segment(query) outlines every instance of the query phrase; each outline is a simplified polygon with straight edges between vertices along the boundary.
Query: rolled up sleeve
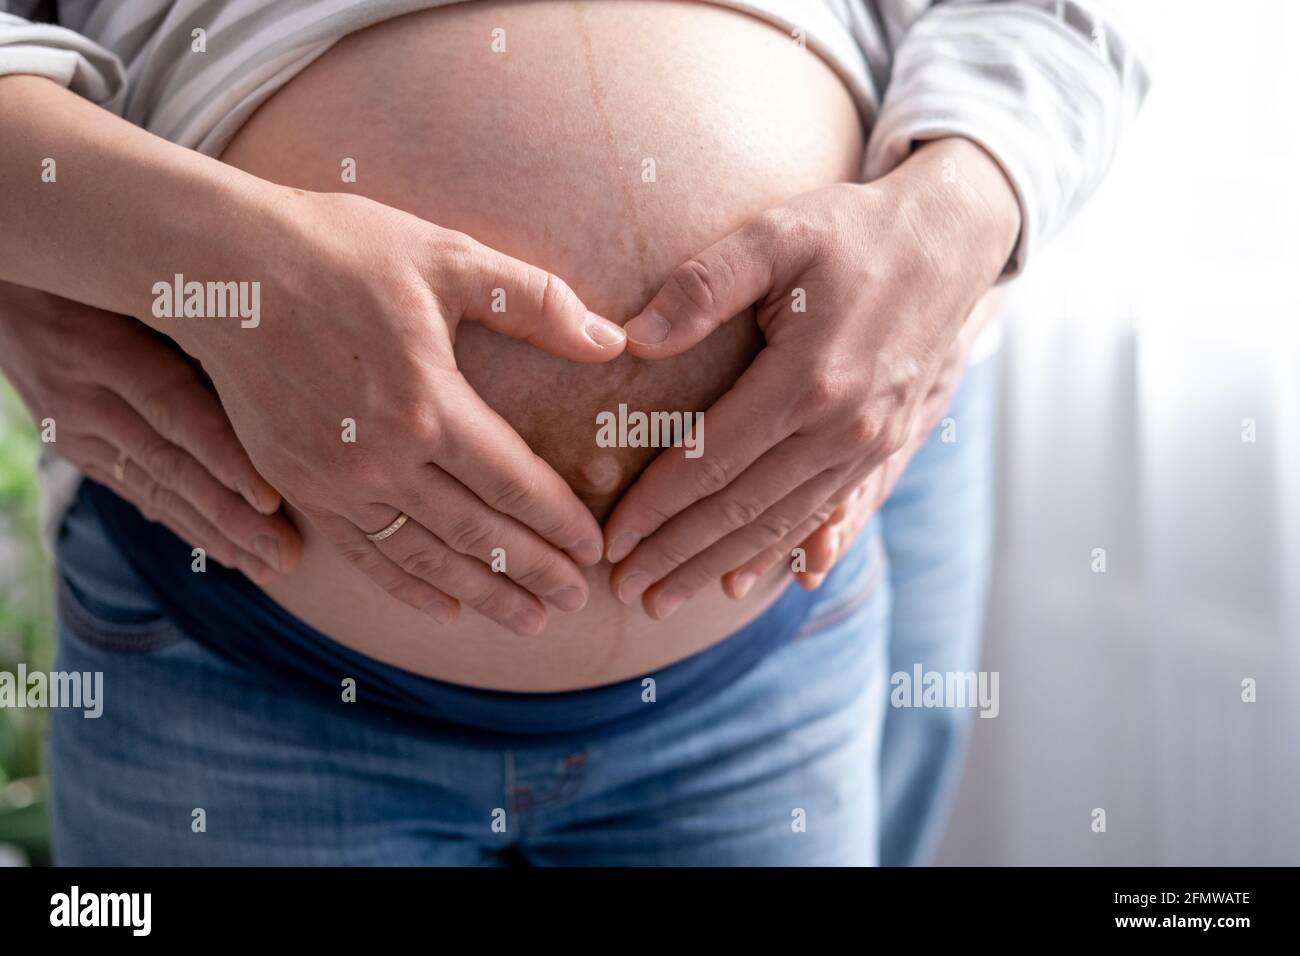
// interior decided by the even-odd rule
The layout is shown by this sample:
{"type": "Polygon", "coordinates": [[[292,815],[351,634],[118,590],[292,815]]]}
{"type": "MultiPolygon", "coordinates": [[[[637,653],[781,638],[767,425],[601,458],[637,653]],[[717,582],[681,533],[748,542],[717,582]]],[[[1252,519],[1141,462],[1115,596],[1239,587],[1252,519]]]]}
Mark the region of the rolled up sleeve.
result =
{"type": "Polygon", "coordinates": [[[125,97],[127,83],[124,66],[118,57],[75,31],[54,24],[33,22],[10,12],[0,12],[0,75],[32,74],[49,78],[98,105],[120,113],[125,97]]]}
{"type": "Polygon", "coordinates": [[[1093,2],[1082,0],[960,0],[935,4],[914,20],[898,40],[881,109],[867,145],[866,176],[874,180],[900,164],[920,141],[957,135],[978,143],[999,162],[1017,194],[1022,211],[1022,231],[1006,274],[1020,273],[1039,245],[1061,228],[1098,185],[1110,167],[1121,135],[1134,118],[1148,89],[1149,76],[1132,39],[1093,2]]]}

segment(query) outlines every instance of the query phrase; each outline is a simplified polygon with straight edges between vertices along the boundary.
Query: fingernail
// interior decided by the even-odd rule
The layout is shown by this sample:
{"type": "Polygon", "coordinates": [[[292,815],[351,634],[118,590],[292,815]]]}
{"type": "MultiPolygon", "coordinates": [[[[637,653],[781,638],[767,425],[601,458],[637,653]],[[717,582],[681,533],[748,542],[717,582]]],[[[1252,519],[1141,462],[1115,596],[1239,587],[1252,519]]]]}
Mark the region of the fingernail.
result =
{"type": "Polygon", "coordinates": [[[640,536],[630,532],[622,532],[615,537],[608,550],[607,558],[610,563],[617,563],[631,553],[640,541],[640,536]]]}
{"type": "Polygon", "coordinates": [[[236,564],[240,571],[256,583],[263,584],[268,568],[249,555],[241,551],[236,554],[236,564]]]}
{"type": "Polygon", "coordinates": [[[625,604],[631,604],[651,585],[652,579],[649,574],[639,572],[630,574],[620,582],[618,589],[618,598],[625,604]]]}
{"type": "Polygon", "coordinates": [[[686,592],[676,589],[669,589],[659,597],[656,605],[659,620],[665,619],[671,615],[686,601],[689,596],[686,592]]]}
{"type": "Polygon", "coordinates": [[[736,598],[743,598],[757,581],[758,575],[752,572],[744,572],[736,577],[733,586],[736,598]]]}
{"type": "Polygon", "coordinates": [[[581,566],[591,566],[600,562],[602,554],[601,542],[593,539],[587,539],[570,548],[566,551],[573,560],[581,566]]]}
{"type": "Polygon", "coordinates": [[[671,329],[670,325],[666,320],[656,313],[651,311],[645,311],[628,323],[624,330],[629,339],[639,344],[654,345],[663,342],[667,337],[671,329]]]}
{"type": "Polygon", "coordinates": [[[424,608],[424,612],[435,619],[439,623],[443,625],[448,625],[452,623],[454,616],[453,608],[447,602],[440,600],[435,600],[424,608]]]}
{"type": "Polygon", "coordinates": [[[556,606],[565,611],[578,611],[587,604],[587,598],[582,589],[575,587],[567,587],[550,596],[549,600],[556,606]]]}
{"type": "Polygon", "coordinates": [[[544,617],[536,609],[528,608],[515,612],[509,619],[511,628],[523,636],[532,636],[538,634],[544,626],[544,617]]]}
{"type": "Polygon", "coordinates": [[[605,347],[621,344],[625,338],[624,330],[616,325],[590,313],[584,327],[584,331],[587,336],[598,345],[605,347]]]}
{"type": "Polygon", "coordinates": [[[255,496],[248,482],[241,479],[236,482],[236,490],[247,502],[251,506],[256,510],[261,511],[255,496]]]}
{"type": "Polygon", "coordinates": [[[273,568],[278,572],[282,570],[278,545],[274,538],[267,535],[257,535],[253,540],[253,546],[256,553],[273,568]]]}

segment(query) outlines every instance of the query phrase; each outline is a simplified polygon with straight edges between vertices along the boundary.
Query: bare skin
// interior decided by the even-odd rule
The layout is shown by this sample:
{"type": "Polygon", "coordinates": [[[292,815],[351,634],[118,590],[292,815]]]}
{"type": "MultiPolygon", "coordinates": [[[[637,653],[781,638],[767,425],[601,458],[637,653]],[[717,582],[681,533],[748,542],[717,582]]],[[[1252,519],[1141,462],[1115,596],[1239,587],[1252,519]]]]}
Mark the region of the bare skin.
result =
{"type": "Polygon", "coordinates": [[[0,193],[0,216],[10,226],[0,239],[0,278],[134,317],[169,336],[198,361],[216,384],[236,432],[258,471],[328,537],[332,547],[392,596],[445,624],[457,619],[462,600],[521,635],[545,628],[547,602],[563,610],[583,606],[588,596],[579,565],[600,559],[599,527],[571,491],[479,397],[456,369],[452,344],[459,325],[476,320],[576,362],[604,362],[620,354],[625,340],[618,326],[590,312],[561,279],[456,233],[357,196],[308,193],[277,186],[144,133],[47,80],[24,76],[0,77],[0,168],[16,186],[0,193]],[[260,282],[270,316],[251,331],[229,321],[161,318],[153,314],[156,282],[178,273],[211,281],[260,282]],[[388,553],[371,546],[363,534],[386,526],[400,510],[411,515],[411,534],[388,553]],[[490,540],[510,543],[518,558],[509,574],[494,575],[470,545],[490,540]],[[339,424],[345,417],[362,423],[371,443],[356,454],[341,453],[339,424]],[[60,156],[64,172],[57,185],[40,182],[41,156],[60,156]],[[507,314],[491,309],[496,288],[512,302],[507,314]],[[94,176],[70,174],[70,170],[94,168],[94,176]],[[394,413],[409,406],[418,416],[394,413]]]}
{"type": "MultiPolygon", "coordinates": [[[[411,670],[477,686],[534,691],[591,686],[659,668],[719,640],[762,611],[789,578],[777,561],[746,587],[717,588],[722,566],[668,628],[615,598],[607,564],[581,573],[566,556],[588,564],[592,529],[656,453],[651,449],[593,449],[594,413],[629,399],[647,409],[704,410],[724,395],[764,345],[753,309],[738,299],[705,340],[667,360],[652,349],[602,367],[624,344],[592,340],[587,323],[637,314],[680,264],[774,209],[856,178],[863,143],[854,106],[832,70],[764,23],[704,4],[622,3],[616,23],[597,4],[462,5],[391,21],[343,41],[262,108],[222,157],[232,166],[178,159],[118,130],[123,193],[132,192],[142,171],[164,171],[162,195],[191,197],[201,212],[220,195],[247,213],[209,224],[221,241],[155,229],[132,257],[69,278],[39,250],[16,257],[9,277],[150,320],[137,283],[180,271],[229,275],[273,262],[268,313],[256,348],[236,331],[159,323],[208,370],[255,465],[283,492],[304,535],[303,564],[267,588],[283,605],[344,643],[411,670]],[[335,421],[357,406],[369,441],[360,456],[340,457],[335,421]],[[359,534],[385,525],[401,509],[418,519],[377,547],[359,534]],[[513,42],[505,62],[479,41],[504,21],[513,42]],[[526,305],[501,319],[486,305],[497,286],[526,305]],[[344,155],[358,159],[359,183],[341,188],[337,164],[344,155]],[[506,544],[509,573],[486,572],[487,551],[506,544]],[[373,589],[376,580],[401,601],[451,625],[440,628],[373,589]],[[561,609],[576,590],[581,613],[554,615],[541,601],[561,609]],[[560,356],[553,359],[500,333],[521,337],[560,356]],[[520,642],[549,621],[545,642],[520,642]],[[545,462],[529,458],[519,434],[545,462]],[[264,228],[238,235],[250,219],[264,228]],[[483,615],[460,615],[462,601],[483,615]]],[[[34,123],[33,101],[93,128],[84,111],[46,91],[17,106],[0,78],[0,121],[34,123]]],[[[852,498],[847,485],[785,531],[809,534],[852,498]]],[[[919,399],[889,428],[888,459],[900,470],[919,399]]],[[[949,353],[962,316],[945,316],[923,352],[949,353]]],[[[89,246],[123,233],[120,211],[85,229],[89,246]]],[[[730,566],[781,554],[763,539],[730,566]]],[[[94,208],[94,196],[69,191],[73,203],[94,208]]],[[[796,385],[805,374],[796,364],[786,377],[796,385]]],[[[926,395],[939,381],[930,366],[926,395]]]]}
{"type": "MultiPolygon", "coordinates": [[[[264,179],[310,190],[337,188],[340,158],[357,159],[357,192],[476,237],[491,247],[564,277],[591,308],[613,318],[629,318],[645,305],[676,263],[777,202],[857,175],[863,144],[860,122],[849,94],[826,64],[763,22],[708,4],[605,4],[458,5],[390,21],[342,41],[264,106],[237,135],[222,159],[264,179]],[[511,43],[504,57],[478,41],[504,26],[511,43]],[[655,160],[655,181],[643,180],[645,158],[655,160]]],[[[586,571],[590,603],[575,614],[552,614],[542,639],[527,643],[479,616],[463,616],[452,629],[435,630],[401,608],[370,599],[357,577],[305,526],[301,568],[267,587],[278,602],[337,640],[407,669],[466,684],[516,690],[559,690],[605,683],[654,670],[722,639],[762,611],[789,581],[789,569],[777,567],[742,601],[732,601],[718,588],[671,629],[659,626],[638,608],[626,608],[608,591],[608,564],[586,571]]],[[[751,311],[691,351],[665,363],[630,360],[576,367],[472,325],[457,331],[456,365],[479,394],[563,477],[597,518],[603,517],[659,449],[596,447],[596,415],[624,403],[645,410],[703,411],[741,375],[762,344],[751,311]]]]}
{"type": "MultiPolygon", "coordinates": [[[[610,583],[620,598],[663,620],[763,548],[802,538],[912,440],[917,421],[974,310],[1008,263],[1020,229],[1018,201],[1001,169],[981,148],[963,139],[923,143],[901,167],[875,183],[833,185],[770,209],[676,269],[646,309],[626,326],[632,354],[657,360],[681,355],[726,326],[740,303],[754,303],[766,344],[740,382],[711,408],[706,420],[720,436],[704,475],[678,452],[656,459],[605,526],[609,559],[620,563],[610,583]]],[[[735,578],[737,596],[753,580],[735,578]]]]}

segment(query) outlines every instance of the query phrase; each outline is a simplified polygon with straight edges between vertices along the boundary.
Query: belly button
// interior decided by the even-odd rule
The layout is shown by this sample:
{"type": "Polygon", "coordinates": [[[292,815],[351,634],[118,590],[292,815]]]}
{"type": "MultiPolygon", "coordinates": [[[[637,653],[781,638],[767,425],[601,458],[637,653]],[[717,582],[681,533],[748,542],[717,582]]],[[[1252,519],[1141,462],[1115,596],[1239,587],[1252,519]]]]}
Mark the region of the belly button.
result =
{"type": "Polygon", "coordinates": [[[615,460],[608,456],[601,456],[588,460],[579,467],[575,480],[575,491],[580,498],[600,498],[610,495],[618,488],[623,476],[623,470],[615,460]]]}

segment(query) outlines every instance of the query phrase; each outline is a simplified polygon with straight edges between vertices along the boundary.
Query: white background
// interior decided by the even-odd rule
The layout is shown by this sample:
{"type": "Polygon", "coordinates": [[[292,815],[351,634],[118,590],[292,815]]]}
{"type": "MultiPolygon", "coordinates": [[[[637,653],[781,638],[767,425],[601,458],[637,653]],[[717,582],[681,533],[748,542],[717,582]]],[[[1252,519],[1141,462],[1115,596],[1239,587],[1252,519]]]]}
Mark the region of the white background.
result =
{"type": "Polygon", "coordinates": [[[1015,291],[1003,369],[999,540],[984,668],[1001,672],[1001,714],[975,722],[973,746],[940,862],[971,864],[1300,864],[1300,291],[1300,2],[1279,0],[1136,0],[1115,5],[1142,30],[1152,51],[1154,88],[1109,180],[1069,231],[1052,244],[1015,291]],[[1258,703],[1240,701],[1245,677],[1258,683],[1258,703]],[[1093,548],[1106,548],[1107,573],[1091,571],[1093,548]],[[1091,832],[1093,808],[1106,809],[1106,833],[1091,832]],[[1244,419],[1256,422],[1257,442],[1242,442],[1244,419]]]}

